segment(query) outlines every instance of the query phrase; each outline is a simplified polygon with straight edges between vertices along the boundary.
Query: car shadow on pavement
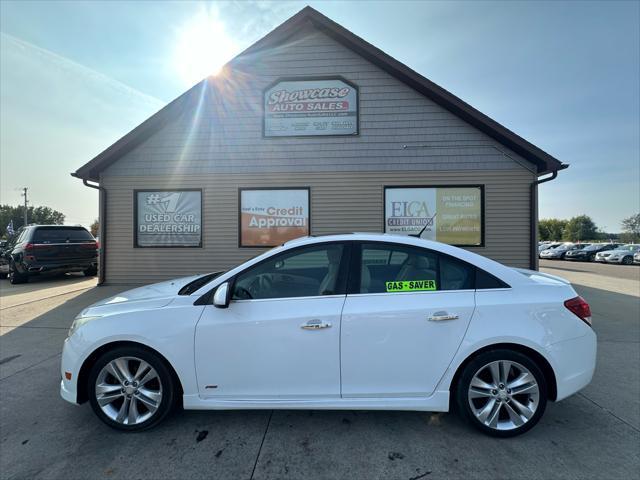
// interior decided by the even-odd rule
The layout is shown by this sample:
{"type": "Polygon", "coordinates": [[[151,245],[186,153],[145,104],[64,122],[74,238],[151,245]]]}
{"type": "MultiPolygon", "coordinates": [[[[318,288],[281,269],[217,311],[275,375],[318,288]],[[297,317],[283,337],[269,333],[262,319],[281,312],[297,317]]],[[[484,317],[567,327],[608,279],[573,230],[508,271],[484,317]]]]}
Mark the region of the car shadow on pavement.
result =
{"type": "Polygon", "coordinates": [[[94,416],[89,405],[73,406],[59,397],[61,347],[73,317],[87,305],[130,287],[97,287],[81,293],[0,337],[0,429],[1,433],[0,468],[3,478],[147,478],[151,479],[198,478],[323,478],[387,478],[391,479],[448,478],[633,478],[640,464],[638,452],[639,428],[618,411],[633,412],[638,400],[632,397],[637,387],[638,321],[628,316],[638,306],[636,297],[577,286],[578,291],[592,303],[601,351],[594,383],[583,392],[557,404],[551,403],[539,425],[524,436],[506,440],[487,437],[464,424],[453,414],[383,411],[308,411],[304,410],[248,411],[178,411],[153,430],[130,435],[112,430],[94,416]],[[618,403],[599,397],[604,391],[618,403]],[[614,315],[606,315],[614,305],[619,308],[614,315]],[[610,388],[613,383],[626,388],[610,388]]]}
{"type": "Polygon", "coordinates": [[[45,275],[35,275],[29,278],[29,282],[23,284],[13,285],[9,283],[8,279],[0,279],[0,296],[4,298],[19,294],[28,293],[45,288],[58,287],[82,283],[95,278],[93,277],[87,277],[82,274],[68,273],[69,274],[45,275]]]}

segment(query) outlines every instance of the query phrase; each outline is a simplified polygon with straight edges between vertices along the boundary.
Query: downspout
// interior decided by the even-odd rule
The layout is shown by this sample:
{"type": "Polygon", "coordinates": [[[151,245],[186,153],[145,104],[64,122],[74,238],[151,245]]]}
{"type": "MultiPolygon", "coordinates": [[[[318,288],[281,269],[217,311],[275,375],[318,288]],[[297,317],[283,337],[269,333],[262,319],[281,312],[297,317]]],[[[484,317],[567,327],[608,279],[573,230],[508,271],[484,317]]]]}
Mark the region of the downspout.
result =
{"type": "Polygon", "coordinates": [[[107,193],[105,188],[99,185],[90,184],[87,179],[83,179],[83,184],[90,188],[97,189],[99,192],[99,227],[100,239],[99,262],[99,270],[98,285],[102,285],[105,281],[106,259],[106,234],[107,230],[106,211],[106,201],[107,193]]]}
{"type": "MultiPolygon", "coordinates": [[[[558,174],[558,170],[552,172],[551,176],[532,182],[530,190],[530,268],[532,270],[538,270],[537,227],[537,190],[538,185],[555,179],[558,174]]],[[[562,164],[561,169],[568,168],[569,164],[562,164]]]]}

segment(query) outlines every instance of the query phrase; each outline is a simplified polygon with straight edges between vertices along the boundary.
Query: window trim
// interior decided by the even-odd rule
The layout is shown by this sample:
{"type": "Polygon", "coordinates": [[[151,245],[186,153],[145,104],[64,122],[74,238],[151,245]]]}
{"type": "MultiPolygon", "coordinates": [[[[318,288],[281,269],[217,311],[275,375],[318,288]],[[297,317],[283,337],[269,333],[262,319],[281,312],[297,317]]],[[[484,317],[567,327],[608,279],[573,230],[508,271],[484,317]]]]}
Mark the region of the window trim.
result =
{"type": "MultiPolygon", "coordinates": [[[[349,281],[352,250],[353,241],[327,241],[329,242],[316,243],[297,246],[278,253],[249,266],[237,273],[227,280],[231,293],[231,298],[230,303],[241,302],[251,302],[273,300],[307,299],[316,298],[327,298],[344,297],[347,293],[347,286],[349,281]],[[233,299],[233,293],[237,279],[241,275],[245,273],[249,270],[257,267],[268,261],[272,261],[281,255],[315,247],[319,247],[337,244],[344,246],[336,283],[338,292],[330,295],[299,296],[289,297],[281,297],[262,299],[233,299]]],[[[210,296],[212,302],[213,295],[210,296]]]]}
{"type": "MultiPolygon", "coordinates": [[[[420,294],[449,293],[477,291],[476,284],[476,279],[477,271],[481,270],[508,286],[491,289],[478,289],[481,291],[512,288],[502,280],[471,263],[465,260],[460,259],[447,253],[419,246],[385,241],[369,240],[361,240],[353,242],[357,244],[352,247],[350,267],[350,273],[347,286],[347,295],[377,295],[420,294]],[[359,291],[361,282],[362,248],[364,244],[373,244],[395,248],[403,248],[423,250],[434,254],[438,256],[444,256],[467,265],[473,269],[473,287],[468,289],[423,291],[393,292],[387,292],[363,293],[359,291]]],[[[438,257],[437,276],[437,281],[440,285],[440,259],[438,257]]]]}

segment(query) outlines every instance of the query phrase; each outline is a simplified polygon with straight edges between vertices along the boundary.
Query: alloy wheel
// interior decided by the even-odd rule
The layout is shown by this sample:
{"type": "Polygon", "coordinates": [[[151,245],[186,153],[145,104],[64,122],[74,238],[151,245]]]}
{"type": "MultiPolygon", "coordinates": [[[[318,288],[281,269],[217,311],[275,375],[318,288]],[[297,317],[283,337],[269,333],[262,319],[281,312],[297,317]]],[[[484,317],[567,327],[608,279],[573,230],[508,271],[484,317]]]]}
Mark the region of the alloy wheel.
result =
{"type": "Polygon", "coordinates": [[[534,415],[538,407],[540,399],[540,389],[534,375],[525,367],[517,362],[506,360],[500,360],[491,362],[480,368],[473,376],[468,388],[468,402],[472,412],[483,425],[492,429],[504,431],[516,429],[526,424],[534,415]]]}
{"type": "Polygon", "coordinates": [[[115,422],[125,425],[138,425],[150,419],[157,411],[161,403],[163,392],[161,380],[156,370],[143,360],[136,357],[119,357],[108,362],[101,370],[96,378],[94,394],[98,405],[105,415],[115,422]]]}

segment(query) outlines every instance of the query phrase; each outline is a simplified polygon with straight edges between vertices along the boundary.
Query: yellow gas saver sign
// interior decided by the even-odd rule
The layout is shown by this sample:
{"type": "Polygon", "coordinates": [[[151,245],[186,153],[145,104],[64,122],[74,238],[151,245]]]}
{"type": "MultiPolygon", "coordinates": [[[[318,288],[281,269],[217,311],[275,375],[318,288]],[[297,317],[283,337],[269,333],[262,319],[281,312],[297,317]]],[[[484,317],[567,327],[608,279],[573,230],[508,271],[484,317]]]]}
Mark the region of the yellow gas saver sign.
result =
{"type": "Polygon", "coordinates": [[[415,280],[411,281],[394,281],[386,282],[386,291],[390,292],[423,291],[433,291],[437,290],[436,283],[434,280],[415,280]]]}

